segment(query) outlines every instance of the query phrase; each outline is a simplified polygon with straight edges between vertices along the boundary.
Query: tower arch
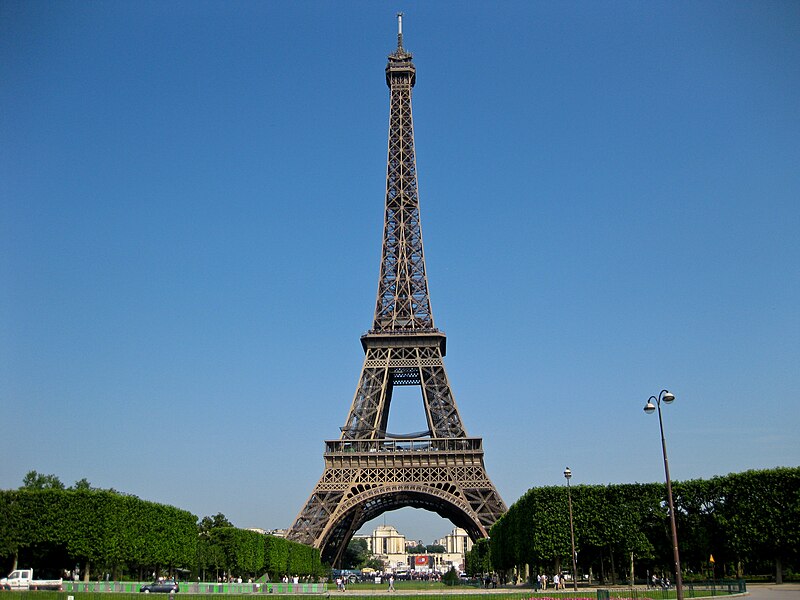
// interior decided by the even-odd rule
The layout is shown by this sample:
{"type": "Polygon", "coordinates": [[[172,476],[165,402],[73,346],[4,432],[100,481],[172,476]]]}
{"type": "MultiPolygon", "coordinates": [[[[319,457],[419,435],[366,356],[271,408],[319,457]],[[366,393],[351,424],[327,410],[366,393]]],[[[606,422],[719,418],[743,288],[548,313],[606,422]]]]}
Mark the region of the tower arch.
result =
{"type": "Polygon", "coordinates": [[[424,484],[403,484],[399,485],[378,485],[353,494],[341,504],[336,515],[332,516],[320,539],[319,546],[323,561],[332,564],[338,564],[342,554],[355,533],[366,523],[386,513],[403,508],[417,508],[435,513],[466,531],[473,540],[485,537],[488,533],[481,524],[473,519],[469,503],[451,490],[441,489],[424,484]]]}

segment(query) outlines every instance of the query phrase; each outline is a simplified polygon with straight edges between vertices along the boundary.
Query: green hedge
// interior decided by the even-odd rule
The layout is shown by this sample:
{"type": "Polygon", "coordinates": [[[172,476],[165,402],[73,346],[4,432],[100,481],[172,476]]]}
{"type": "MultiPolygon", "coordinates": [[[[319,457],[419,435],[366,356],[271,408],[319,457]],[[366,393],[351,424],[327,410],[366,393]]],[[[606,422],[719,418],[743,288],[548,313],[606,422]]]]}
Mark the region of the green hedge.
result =
{"type": "Polygon", "coordinates": [[[277,579],[282,575],[318,576],[323,574],[319,550],[283,539],[233,527],[217,527],[200,535],[196,516],[178,508],[141,500],[135,497],[104,490],[23,489],[0,492],[0,557],[18,556],[29,560],[46,555],[35,564],[24,564],[34,568],[70,568],[79,562],[85,576],[91,577],[91,570],[102,570],[117,576],[121,571],[149,573],[161,569],[191,570],[197,575],[208,569],[215,569],[245,577],[268,574],[277,579]]]}
{"type": "Polygon", "coordinates": [[[30,548],[51,546],[62,549],[62,555],[82,564],[85,570],[94,565],[112,570],[124,563],[137,565],[190,568],[196,560],[197,518],[187,511],[108,491],[92,490],[64,490],[48,489],[0,491],[0,555],[7,556],[22,552],[30,548]]]}
{"type": "MultiPolygon", "coordinates": [[[[745,572],[762,573],[772,570],[779,582],[783,571],[797,570],[800,565],[800,467],[750,471],[704,480],[674,482],[673,488],[682,570],[712,575],[709,559],[713,553],[716,577],[727,575],[741,578],[745,572]]],[[[636,573],[642,580],[648,572],[671,572],[674,564],[664,483],[646,484],[580,485],[571,487],[578,566],[586,573],[591,566],[596,577],[602,573],[613,583],[612,565],[617,572],[619,581],[626,581],[630,575],[631,552],[634,556],[636,573]]],[[[551,486],[530,489],[491,527],[489,557],[494,569],[508,570],[529,565],[533,573],[542,572],[552,573],[556,568],[571,570],[571,547],[567,486],[551,486]]]]}
{"type": "Polygon", "coordinates": [[[214,557],[216,564],[204,564],[206,568],[211,567],[222,569],[227,573],[246,575],[265,575],[265,579],[278,580],[282,575],[321,576],[324,572],[320,562],[320,550],[284,539],[255,532],[231,527],[211,529],[208,536],[201,541],[204,553],[214,557]]]}

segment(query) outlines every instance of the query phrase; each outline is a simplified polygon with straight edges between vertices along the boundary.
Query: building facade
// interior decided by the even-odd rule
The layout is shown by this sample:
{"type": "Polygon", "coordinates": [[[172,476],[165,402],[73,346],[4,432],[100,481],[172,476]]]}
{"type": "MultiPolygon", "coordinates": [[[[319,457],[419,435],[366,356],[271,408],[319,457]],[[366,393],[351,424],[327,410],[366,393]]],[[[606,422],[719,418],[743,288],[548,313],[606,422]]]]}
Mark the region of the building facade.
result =
{"type": "Polygon", "coordinates": [[[473,543],[466,531],[461,528],[454,528],[450,534],[435,541],[434,544],[442,546],[445,548],[445,552],[449,554],[459,554],[464,555],[471,550],[473,543]]]}
{"type": "Polygon", "coordinates": [[[380,525],[371,534],[365,537],[369,551],[378,559],[384,563],[386,571],[396,571],[408,568],[408,555],[406,545],[406,537],[397,531],[396,527],[389,525],[380,525]]]}
{"type": "Polygon", "coordinates": [[[459,572],[463,572],[466,552],[472,548],[472,542],[465,530],[460,528],[454,528],[451,533],[444,537],[435,541],[434,545],[444,546],[445,553],[408,554],[408,548],[417,546],[423,542],[416,540],[409,540],[392,525],[380,525],[369,535],[356,535],[354,539],[362,539],[366,541],[368,550],[379,560],[383,562],[385,572],[409,571],[413,574],[444,573],[454,568],[459,572]]]}

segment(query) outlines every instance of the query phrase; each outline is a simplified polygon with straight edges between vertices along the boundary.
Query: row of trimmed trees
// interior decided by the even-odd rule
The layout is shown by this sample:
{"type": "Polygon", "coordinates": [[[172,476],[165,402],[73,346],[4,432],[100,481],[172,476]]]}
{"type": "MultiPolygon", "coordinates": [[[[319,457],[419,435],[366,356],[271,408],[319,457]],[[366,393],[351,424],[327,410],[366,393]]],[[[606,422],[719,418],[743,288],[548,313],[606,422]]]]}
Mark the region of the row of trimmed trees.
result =
{"type": "Polygon", "coordinates": [[[246,578],[257,578],[262,577],[266,580],[277,580],[283,575],[294,574],[299,576],[317,578],[327,573],[321,563],[320,554],[318,549],[273,536],[231,527],[213,529],[199,538],[196,565],[202,578],[206,580],[212,570],[217,574],[221,571],[228,574],[236,574],[246,578]]]}
{"type": "Polygon", "coordinates": [[[198,524],[197,517],[187,511],[107,490],[97,490],[86,487],[67,489],[52,486],[48,489],[27,489],[0,491],[0,557],[5,558],[6,566],[34,567],[52,571],[72,571],[77,565],[84,581],[106,574],[115,579],[126,577],[149,578],[151,573],[191,572],[193,577],[217,576],[222,573],[244,577],[279,577],[284,574],[318,577],[322,572],[319,550],[279,538],[232,527],[225,519],[211,527],[198,524]]]}
{"type": "MultiPolygon", "coordinates": [[[[797,569],[800,565],[800,468],[776,468],[673,483],[673,491],[682,567],[686,576],[737,576],[774,571],[777,581],[781,583],[784,569],[797,569]]],[[[612,583],[654,573],[670,574],[674,568],[665,484],[576,485],[571,488],[578,569],[584,573],[591,572],[602,581],[612,583]]],[[[571,548],[567,490],[564,485],[530,489],[491,528],[489,541],[477,544],[467,559],[467,567],[475,573],[493,569],[508,572],[529,573],[571,571],[571,548]]]]}

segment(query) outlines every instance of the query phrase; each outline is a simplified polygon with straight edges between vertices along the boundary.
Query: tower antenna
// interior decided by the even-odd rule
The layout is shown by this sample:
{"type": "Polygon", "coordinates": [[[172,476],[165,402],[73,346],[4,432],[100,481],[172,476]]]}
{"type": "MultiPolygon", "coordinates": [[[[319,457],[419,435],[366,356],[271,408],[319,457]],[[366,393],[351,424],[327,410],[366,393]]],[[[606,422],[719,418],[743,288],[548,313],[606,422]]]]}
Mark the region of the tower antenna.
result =
{"type": "Polygon", "coordinates": [[[402,50],[402,19],[403,15],[402,11],[397,13],[398,25],[398,48],[402,50]]]}

